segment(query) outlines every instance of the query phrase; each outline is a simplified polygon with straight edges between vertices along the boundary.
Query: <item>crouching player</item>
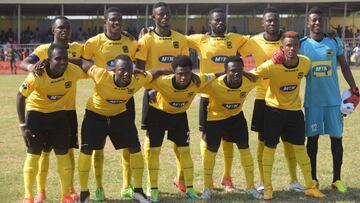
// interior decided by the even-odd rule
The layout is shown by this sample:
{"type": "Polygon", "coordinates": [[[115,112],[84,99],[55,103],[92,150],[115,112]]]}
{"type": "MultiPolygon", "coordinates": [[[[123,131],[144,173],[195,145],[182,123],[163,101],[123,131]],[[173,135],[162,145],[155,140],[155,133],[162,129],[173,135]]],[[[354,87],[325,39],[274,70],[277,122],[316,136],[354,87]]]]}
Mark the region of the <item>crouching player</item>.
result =
{"type": "Polygon", "coordinates": [[[69,134],[70,128],[67,114],[66,107],[73,102],[74,97],[72,95],[78,79],[86,78],[86,74],[79,68],[73,64],[68,63],[68,54],[65,47],[57,44],[52,44],[48,50],[48,62],[45,66],[43,76],[40,77],[30,73],[19,89],[17,97],[17,110],[21,128],[27,147],[27,155],[24,167],[25,196],[24,203],[30,203],[34,202],[32,189],[39,167],[39,161],[42,150],[44,150],[44,146],[48,146],[54,149],[57,161],[57,168],[60,178],[62,193],[62,203],[73,203],[74,201],[70,196],[70,192],[72,176],[71,163],[68,151],[69,143],[69,134]],[[27,112],[25,117],[25,102],[27,112]]]}
{"type": "Polygon", "coordinates": [[[281,48],[285,56],[285,60],[283,64],[275,64],[270,60],[263,63],[256,69],[255,74],[263,78],[269,78],[269,88],[266,94],[265,101],[266,102],[264,120],[264,134],[265,144],[262,162],[263,163],[264,183],[265,187],[264,192],[264,199],[273,199],[273,190],[271,181],[275,150],[281,135],[283,140],[292,144],[295,154],[296,160],[300,167],[304,176],[306,188],[305,194],[314,197],[321,197],[325,196],[316,187],[315,181],[312,181],[310,161],[305,149],[305,130],[304,115],[301,109],[301,100],[299,94],[301,80],[308,72],[311,64],[310,60],[306,57],[298,55],[299,47],[299,36],[297,32],[289,31],[283,34],[281,40],[282,43],[281,48]]]}
{"type": "Polygon", "coordinates": [[[144,121],[147,127],[147,136],[145,142],[145,156],[149,180],[151,188],[150,190],[151,202],[160,202],[158,186],[159,157],[163,140],[165,135],[165,131],[168,131],[167,138],[173,142],[180,162],[180,166],[184,174],[184,180],[186,188],[185,192],[187,197],[194,200],[200,199],[193,187],[193,177],[194,169],[189,147],[190,141],[190,134],[186,112],[190,106],[197,92],[215,78],[215,74],[208,74],[200,75],[200,81],[196,80],[199,77],[192,72],[193,64],[190,57],[181,55],[176,57],[171,64],[174,74],[159,77],[158,79],[152,81],[147,87],[157,91],[156,99],[149,102],[149,110],[144,121]],[[201,83],[196,85],[196,81],[201,83]]]}
{"type": "Polygon", "coordinates": [[[125,55],[120,55],[115,58],[115,66],[114,71],[109,71],[104,68],[93,65],[87,61],[83,60],[81,62],[82,68],[95,83],[94,94],[88,99],[81,132],[81,151],[78,162],[78,170],[81,190],[80,197],[80,202],[89,202],[90,195],[88,185],[88,181],[91,164],[91,157],[93,150],[100,150],[104,148],[106,137],[109,136],[112,143],[116,150],[127,148],[130,154],[130,167],[133,175],[134,191],[133,198],[141,202],[149,202],[146,196],[143,192],[142,185],[143,170],[144,166],[143,157],[141,153],[141,148],[135,124],[129,112],[126,108],[127,101],[146,83],[157,77],[162,73],[161,71],[153,70],[152,73],[135,75],[133,73],[133,65],[129,56],[125,55]]]}
{"type": "Polygon", "coordinates": [[[210,95],[209,99],[208,112],[206,126],[206,132],[203,138],[207,145],[207,148],[204,154],[203,164],[204,182],[204,190],[202,196],[205,199],[210,199],[211,197],[212,178],[216,155],[222,139],[236,144],[240,152],[241,163],[243,167],[246,180],[246,188],[249,195],[257,199],[261,199],[261,196],[254,187],[254,168],[252,155],[251,155],[248,142],[248,133],[247,122],[242,111],[242,107],[247,95],[257,84],[243,76],[243,69],[244,65],[242,59],[237,56],[230,56],[225,61],[225,75],[221,76],[202,89],[201,92],[205,93],[210,95]]]}

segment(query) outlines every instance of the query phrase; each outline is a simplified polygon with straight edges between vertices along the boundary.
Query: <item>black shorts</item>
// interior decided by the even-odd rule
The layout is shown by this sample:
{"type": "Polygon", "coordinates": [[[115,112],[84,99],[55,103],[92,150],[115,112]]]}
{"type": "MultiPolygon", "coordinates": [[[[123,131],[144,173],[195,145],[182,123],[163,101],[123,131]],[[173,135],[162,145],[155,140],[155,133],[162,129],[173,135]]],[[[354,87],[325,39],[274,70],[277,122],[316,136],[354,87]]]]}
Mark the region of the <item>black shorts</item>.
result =
{"type": "Polygon", "coordinates": [[[135,114],[136,116],[135,109],[135,104],[134,97],[132,97],[127,101],[126,106],[127,111],[129,111],[129,115],[131,120],[135,123],[135,114]]]}
{"type": "Polygon", "coordinates": [[[146,117],[145,122],[147,126],[147,135],[150,141],[150,147],[160,147],[162,144],[165,135],[165,131],[168,131],[167,138],[172,141],[178,146],[189,146],[190,138],[190,133],[188,125],[188,121],[186,112],[174,114],[167,113],[165,112],[149,106],[148,112],[146,117]]]}
{"type": "Polygon", "coordinates": [[[29,139],[29,143],[28,152],[31,153],[36,153],[40,152],[46,148],[52,148],[60,150],[67,150],[69,147],[69,135],[70,137],[69,124],[68,119],[66,111],[60,111],[49,113],[44,113],[36,111],[28,111],[26,117],[26,122],[29,129],[32,135],[29,139]]]}
{"type": "Polygon", "coordinates": [[[145,122],[149,108],[149,98],[148,91],[150,91],[146,89],[145,88],[143,97],[142,114],[141,125],[141,129],[145,130],[147,129],[146,122],[145,122]]]}
{"type": "Polygon", "coordinates": [[[86,109],[82,125],[81,136],[81,149],[90,150],[96,150],[103,149],[106,141],[106,137],[109,136],[112,143],[115,149],[130,148],[140,147],[140,143],[138,137],[137,130],[135,125],[131,118],[130,113],[127,111],[114,116],[103,116],[92,111],[86,109]]]}
{"type": "Polygon", "coordinates": [[[212,147],[212,148],[216,147],[217,150],[220,145],[222,139],[228,142],[232,142],[237,144],[238,148],[244,149],[249,147],[248,132],[247,122],[242,111],[237,115],[223,120],[211,121],[206,121],[206,132],[203,138],[206,141],[207,145],[212,147]]]}
{"type": "Polygon", "coordinates": [[[254,105],[253,113],[252,115],[251,130],[257,132],[263,133],[264,131],[264,114],[265,104],[265,100],[257,99],[256,98],[254,105]]]}
{"type": "Polygon", "coordinates": [[[66,111],[69,123],[70,133],[70,138],[69,136],[70,141],[69,144],[69,148],[79,148],[78,137],[78,126],[77,115],[76,110],[70,110],[66,111]]]}
{"type": "Polygon", "coordinates": [[[201,132],[205,132],[206,130],[207,111],[207,108],[209,103],[209,99],[205,97],[201,97],[200,99],[199,112],[199,129],[201,132]]]}
{"type": "Polygon", "coordinates": [[[280,136],[284,142],[285,141],[295,145],[303,145],[305,141],[305,128],[304,115],[301,110],[297,111],[292,111],[279,109],[267,106],[265,106],[264,129],[264,135],[265,145],[269,147],[275,147],[279,142],[280,136]]]}

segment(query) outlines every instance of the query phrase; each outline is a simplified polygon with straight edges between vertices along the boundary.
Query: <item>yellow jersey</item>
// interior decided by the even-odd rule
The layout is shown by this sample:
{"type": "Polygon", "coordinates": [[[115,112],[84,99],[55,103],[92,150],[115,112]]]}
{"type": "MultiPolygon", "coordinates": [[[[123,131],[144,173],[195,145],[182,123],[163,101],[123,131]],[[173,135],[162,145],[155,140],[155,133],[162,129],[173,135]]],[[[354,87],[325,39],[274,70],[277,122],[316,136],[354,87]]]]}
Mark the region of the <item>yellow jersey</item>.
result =
{"type": "Polygon", "coordinates": [[[224,81],[225,76],[227,75],[223,75],[215,79],[210,84],[205,87],[200,91],[209,94],[209,100],[207,120],[210,121],[223,120],[236,115],[242,111],[242,107],[247,96],[251,90],[255,87],[257,83],[252,82],[243,76],[242,79],[242,83],[240,87],[235,89],[229,88],[224,81]]]}
{"type": "Polygon", "coordinates": [[[113,71],[107,71],[106,69],[93,65],[88,71],[88,76],[93,79],[95,84],[94,91],[93,95],[88,99],[86,107],[87,109],[97,113],[104,116],[114,116],[126,111],[126,103],[146,82],[150,82],[152,79],[152,75],[148,72],[146,77],[142,75],[132,76],[131,81],[129,85],[125,87],[120,87],[115,84],[114,78],[115,76],[113,71]]]}
{"type": "Polygon", "coordinates": [[[269,78],[269,87],[267,91],[265,99],[266,105],[272,107],[281,109],[294,111],[301,110],[300,87],[301,79],[308,74],[311,64],[310,60],[306,57],[298,54],[299,62],[296,67],[290,68],[286,67],[282,64],[274,64],[270,59],[262,64],[255,70],[254,74],[264,78],[269,78]]]}
{"type": "Polygon", "coordinates": [[[26,103],[26,111],[38,111],[44,113],[49,113],[64,110],[68,110],[67,107],[74,102],[73,96],[71,93],[76,87],[76,82],[81,79],[87,78],[87,76],[80,67],[73,64],[69,63],[65,71],[61,77],[55,78],[50,78],[46,72],[40,77],[34,75],[30,73],[20,87],[19,91],[24,97],[28,97],[26,103]]]}
{"type": "MultiPolygon", "coordinates": [[[[244,45],[240,51],[241,55],[244,56],[252,55],[255,59],[256,68],[257,67],[267,60],[271,59],[272,55],[275,51],[279,50],[281,45],[281,41],[280,39],[276,41],[269,41],[264,38],[264,33],[261,33],[251,37],[248,42],[244,45]]],[[[269,80],[265,78],[261,78],[259,84],[256,88],[256,99],[259,99],[264,100],[269,84],[269,80]]]]}
{"type": "Polygon", "coordinates": [[[148,104],[151,106],[162,111],[173,114],[180,113],[187,111],[191,104],[198,91],[202,88],[206,86],[210,82],[215,79],[215,74],[203,74],[199,76],[201,81],[200,87],[198,87],[192,82],[190,82],[189,86],[184,89],[178,89],[174,88],[175,80],[174,74],[170,75],[161,76],[147,85],[145,86],[158,91],[156,98],[156,102],[150,103],[148,104]]]}
{"type": "Polygon", "coordinates": [[[242,46],[248,41],[248,37],[233,33],[229,33],[222,37],[212,37],[208,35],[201,34],[197,34],[191,35],[186,37],[189,47],[195,49],[198,53],[200,64],[200,73],[214,73],[224,71],[224,65],[225,59],[229,56],[236,56],[240,51],[242,46]]]}
{"type": "Polygon", "coordinates": [[[153,31],[150,32],[143,36],[138,42],[138,49],[136,53],[136,59],[138,59],[146,62],[145,65],[145,70],[150,70],[156,68],[170,68],[173,60],[175,56],[182,55],[189,55],[189,52],[187,42],[185,36],[171,29],[171,35],[168,37],[162,37],[157,34],[153,31]]]}
{"type": "MultiPolygon", "coordinates": [[[[47,43],[49,44],[44,44],[37,47],[30,56],[34,61],[36,61],[43,60],[48,58],[48,50],[51,45],[51,43],[47,43]]],[[[81,57],[83,48],[83,44],[75,42],[73,42],[68,44],[69,46],[67,50],[68,52],[68,57],[72,57],[79,58],[81,57]]],[[[71,96],[69,96],[69,106],[66,107],[66,110],[75,110],[76,108],[76,84],[74,84],[74,88],[72,88],[70,92],[67,93],[71,96]],[[70,101],[71,99],[71,103],[70,101]]]]}
{"type": "Polygon", "coordinates": [[[93,60],[96,66],[105,68],[108,67],[114,67],[114,60],[117,56],[121,54],[128,55],[133,62],[135,59],[135,55],[137,47],[137,44],[135,40],[130,40],[127,36],[121,35],[121,40],[112,40],[107,37],[103,32],[89,39],[85,42],[82,57],[87,60],[93,60]]]}

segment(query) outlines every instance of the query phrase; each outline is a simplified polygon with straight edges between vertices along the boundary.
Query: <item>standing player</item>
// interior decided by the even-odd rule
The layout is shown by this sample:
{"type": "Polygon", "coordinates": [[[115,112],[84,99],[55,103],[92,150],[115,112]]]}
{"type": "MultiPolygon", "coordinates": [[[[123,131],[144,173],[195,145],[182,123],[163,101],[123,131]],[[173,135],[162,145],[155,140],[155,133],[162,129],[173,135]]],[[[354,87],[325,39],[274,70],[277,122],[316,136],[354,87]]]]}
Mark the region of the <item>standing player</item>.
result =
{"type": "Polygon", "coordinates": [[[322,12],[319,7],[314,7],[309,10],[307,18],[307,27],[309,27],[310,35],[301,40],[301,44],[300,53],[310,58],[312,62],[311,70],[307,77],[305,95],[305,101],[304,105],[305,109],[306,130],[306,134],[308,138],[307,145],[307,151],[311,161],[312,178],[318,182],[316,171],[316,159],[318,148],[318,143],[319,135],[326,134],[330,134],[332,157],[333,155],[333,180],[332,187],[340,192],[346,192],[346,188],[344,184],[341,180],[341,168],[343,157],[342,137],[343,129],[343,119],[340,112],[341,99],[337,71],[337,63],[339,63],[344,77],[351,89],[352,95],[348,102],[354,103],[355,108],[359,101],[359,91],[356,85],[352,74],[344,56],[344,50],[342,42],[339,38],[332,39],[325,36],[323,30],[322,12]]]}
{"type": "MultiPolygon", "coordinates": [[[[247,43],[240,50],[242,56],[247,56],[251,54],[255,59],[256,67],[257,67],[265,61],[271,58],[272,54],[280,48],[281,42],[280,40],[281,36],[279,21],[279,11],[275,8],[269,7],[263,10],[263,14],[262,25],[264,29],[264,32],[251,37],[247,43]]],[[[261,78],[259,84],[256,88],[256,95],[251,126],[251,130],[258,132],[257,159],[261,182],[260,186],[258,187],[258,191],[263,191],[264,187],[263,185],[264,179],[262,165],[262,161],[264,146],[264,119],[265,97],[270,80],[261,78]]],[[[282,140],[284,147],[284,152],[286,160],[288,164],[289,173],[291,181],[290,182],[290,190],[299,191],[303,192],[304,190],[303,186],[298,182],[296,172],[296,161],[294,151],[290,143],[282,140]]]]}
{"type": "MultiPolygon", "coordinates": [[[[247,42],[248,38],[240,35],[232,33],[226,34],[226,15],[224,10],[217,8],[209,11],[209,24],[211,31],[210,35],[199,34],[195,34],[187,37],[189,47],[195,49],[199,55],[200,65],[200,73],[215,73],[223,70],[225,59],[230,56],[234,56],[238,54],[242,46],[247,42]]],[[[233,158],[233,144],[223,140],[222,145],[224,156],[224,173],[221,182],[227,192],[231,192],[235,190],[232,181],[231,174],[233,158]]],[[[204,133],[206,129],[205,123],[206,123],[208,99],[208,95],[202,94],[200,102],[199,115],[199,121],[200,125],[199,130],[204,133]]],[[[206,144],[203,139],[201,142],[201,154],[203,155],[206,148],[206,144]]],[[[181,185],[181,181],[177,181],[177,185],[181,185]]]]}
{"type": "Polygon", "coordinates": [[[263,78],[269,78],[269,88],[266,94],[265,100],[266,104],[264,118],[264,139],[265,143],[262,162],[263,166],[264,183],[265,187],[264,192],[264,199],[273,199],[273,194],[272,181],[271,181],[275,152],[280,137],[291,144],[294,150],[296,160],[300,167],[303,173],[306,187],[305,194],[314,197],[323,197],[324,195],[317,189],[315,184],[311,177],[310,170],[311,172],[310,161],[305,150],[305,129],[304,116],[301,109],[300,88],[300,83],[302,78],[307,75],[311,64],[310,60],[306,57],[298,55],[299,45],[299,36],[297,32],[289,31],[283,34],[281,40],[282,44],[280,49],[284,52],[285,60],[283,64],[274,64],[270,59],[256,68],[255,74],[263,78]]]}
{"type": "Polygon", "coordinates": [[[226,75],[221,76],[213,81],[202,90],[201,91],[209,95],[208,111],[205,131],[203,139],[206,143],[206,148],[204,152],[203,158],[204,188],[202,196],[205,199],[211,199],[212,177],[217,153],[221,140],[225,140],[231,143],[236,143],[240,153],[241,163],[243,167],[246,180],[246,190],[249,195],[257,199],[261,199],[261,194],[254,188],[254,169],[252,156],[249,148],[247,123],[242,110],[242,107],[247,95],[257,84],[244,77],[243,76],[243,60],[238,56],[229,56],[224,63],[226,75]]]}
{"type": "Polygon", "coordinates": [[[192,72],[193,64],[189,56],[179,56],[175,57],[171,64],[174,74],[159,77],[158,79],[152,81],[147,87],[158,91],[155,101],[149,101],[149,109],[145,119],[145,123],[147,127],[147,136],[145,142],[145,147],[151,151],[147,156],[147,168],[151,186],[151,202],[160,202],[158,186],[159,157],[163,140],[165,135],[165,131],[167,131],[167,138],[173,142],[180,156],[179,157],[180,166],[184,174],[185,190],[186,196],[194,200],[200,199],[193,187],[193,177],[194,169],[189,147],[190,141],[190,134],[186,112],[200,88],[207,84],[215,78],[214,74],[206,74],[200,76],[201,86],[199,87],[191,80],[194,76],[192,72]]]}
{"type": "MultiPolygon", "coordinates": [[[[109,7],[104,14],[104,32],[93,37],[86,41],[82,55],[82,58],[89,60],[93,60],[95,65],[99,67],[110,68],[111,70],[114,66],[115,57],[121,54],[128,55],[134,62],[135,58],[135,54],[137,47],[136,41],[122,34],[122,15],[119,9],[115,7],[109,7]]],[[[93,157],[94,167],[94,172],[97,186],[95,200],[102,201],[106,200],[102,182],[104,155],[104,149],[98,149],[94,151],[93,157]]],[[[122,152],[123,184],[121,192],[121,197],[131,197],[132,189],[130,185],[131,173],[129,166],[130,155],[126,147],[122,152]]],[[[135,105],[134,100],[132,97],[127,103],[127,110],[130,111],[131,119],[135,120],[135,105]]]]}
{"type": "Polygon", "coordinates": [[[69,144],[69,118],[67,109],[74,101],[72,93],[76,87],[77,80],[87,77],[79,68],[72,64],[68,63],[68,56],[66,48],[57,44],[52,44],[48,50],[48,57],[49,65],[45,65],[45,73],[41,78],[30,73],[25,81],[20,88],[17,97],[17,109],[21,128],[28,150],[28,154],[25,162],[24,171],[25,193],[24,203],[34,203],[32,189],[35,178],[38,173],[40,155],[45,146],[54,149],[57,161],[57,168],[59,173],[63,197],[61,202],[66,203],[74,203],[75,201],[71,198],[70,193],[71,182],[73,174],[71,160],[68,152],[69,144]],[[25,101],[27,97],[26,106],[27,113],[25,119],[25,101]]]}
{"type": "MultiPolygon", "coordinates": [[[[136,54],[136,60],[137,58],[136,67],[139,69],[146,70],[150,70],[159,67],[170,68],[174,57],[178,55],[189,55],[188,47],[185,36],[171,29],[170,28],[170,22],[171,14],[170,8],[167,4],[162,2],[157,2],[159,3],[154,4],[152,12],[152,18],[155,24],[155,29],[151,31],[146,34],[139,40],[138,44],[139,48],[136,54]]],[[[142,129],[146,129],[146,125],[144,122],[146,115],[148,111],[148,95],[149,91],[145,89],[143,101],[142,118],[142,129]]],[[[174,143],[173,148],[176,155],[178,175],[178,177],[181,172],[180,161],[180,155],[175,144],[174,143]]],[[[147,158],[150,152],[153,150],[149,148],[145,148],[145,154],[147,158]]],[[[183,183],[180,191],[185,192],[186,188],[183,183]]]]}
{"type": "MultiPolygon", "coordinates": [[[[27,57],[21,62],[20,67],[24,70],[33,70],[34,64],[41,60],[48,59],[48,50],[51,44],[57,44],[62,45],[67,48],[68,57],[80,57],[82,52],[83,45],[75,42],[70,43],[71,31],[71,26],[70,22],[67,18],[63,16],[59,16],[54,19],[52,23],[52,29],[54,36],[54,41],[51,43],[38,46],[34,51],[34,52],[27,57]]],[[[78,148],[78,126],[76,110],[76,84],[73,84],[73,86],[68,93],[70,95],[69,104],[66,108],[70,129],[70,135],[69,152],[71,163],[71,169],[72,171],[70,192],[72,197],[76,200],[79,199],[79,195],[75,192],[73,178],[74,180],[75,163],[74,152],[74,148],[78,148]]],[[[37,191],[38,193],[35,199],[35,202],[42,202],[46,200],[46,194],[45,190],[46,186],[46,182],[49,166],[49,159],[51,148],[46,147],[41,154],[39,162],[39,171],[37,175],[37,191]]]]}

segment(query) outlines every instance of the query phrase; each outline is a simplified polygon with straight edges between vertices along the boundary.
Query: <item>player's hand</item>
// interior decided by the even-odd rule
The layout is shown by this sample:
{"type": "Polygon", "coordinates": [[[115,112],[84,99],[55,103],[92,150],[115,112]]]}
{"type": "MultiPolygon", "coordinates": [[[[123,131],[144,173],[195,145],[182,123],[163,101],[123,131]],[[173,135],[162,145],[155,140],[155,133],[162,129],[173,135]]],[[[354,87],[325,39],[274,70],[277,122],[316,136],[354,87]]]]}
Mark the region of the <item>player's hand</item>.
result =
{"type": "Polygon", "coordinates": [[[258,77],[252,73],[244,71],[243,74],[243,76],[250,80],[252,82],[256,82],[258,79],[258,77]]]}
{"type": "Polygon", "coordinates": [[[156,101],[156,99],[157,91],[152,89],[148,91],[149,101],[149,103],[155,103],[156,101]]]}
{"type": "Polygon", "coordinates": [[[194,73],[192,73],[191,77],[191,81],[198,87],[200,87],[201,83],[200,77],[196,74],[194,73]]]}
{"type": "Polygon", "coordinates": [[[132,35],[127,31],[123,31],[125,30],[121,31],[121,35],[123,35],[129,38],[131,41],[136,40],[134,36],[132,35]]]}
{"type": "Polygon", "coordinates": [[[272,55],[271,59],[274,64],[281,64],[285,61],[285,57],[283,51],[279,50],[277,51],[275,51],[272,55]]]}
{"type": "Polygon", "coordinates": [[[354,107],[355,110],[356,108],[359,103],[359,91],[358,87],[352,87],[350,90],[351,94],[352,95],[348,98],[344,100],[344,103],[353,103],[354,107]]]}
{"type": "Polygon", "coordinates": [[[151,27],[147,28],[148,27],[145,27],[141,29],[139,33],[138,39],[141,39],[146,33],[147,35],[147,33],[152,31],[151,27]]]}
{"type": "Polygon", "coordinates": [[[29,147],[30,145],[30,137],[32,136],[30,131],[27,126],[24,126],[20,127],[20,128],[22,132],[22,135],[26,146],[29,147]]]}
{"type": "Polygon", "coordinates": [[[30,71],[35,75],[41,77],[43,74],[45,70],[44,71],[44,67],[45,67],[48,65],[48,61],[46,60],[42,60],[40,61],[39,61],[32,66],[32,70],[29,69],[29,71],[30,71]]]}

